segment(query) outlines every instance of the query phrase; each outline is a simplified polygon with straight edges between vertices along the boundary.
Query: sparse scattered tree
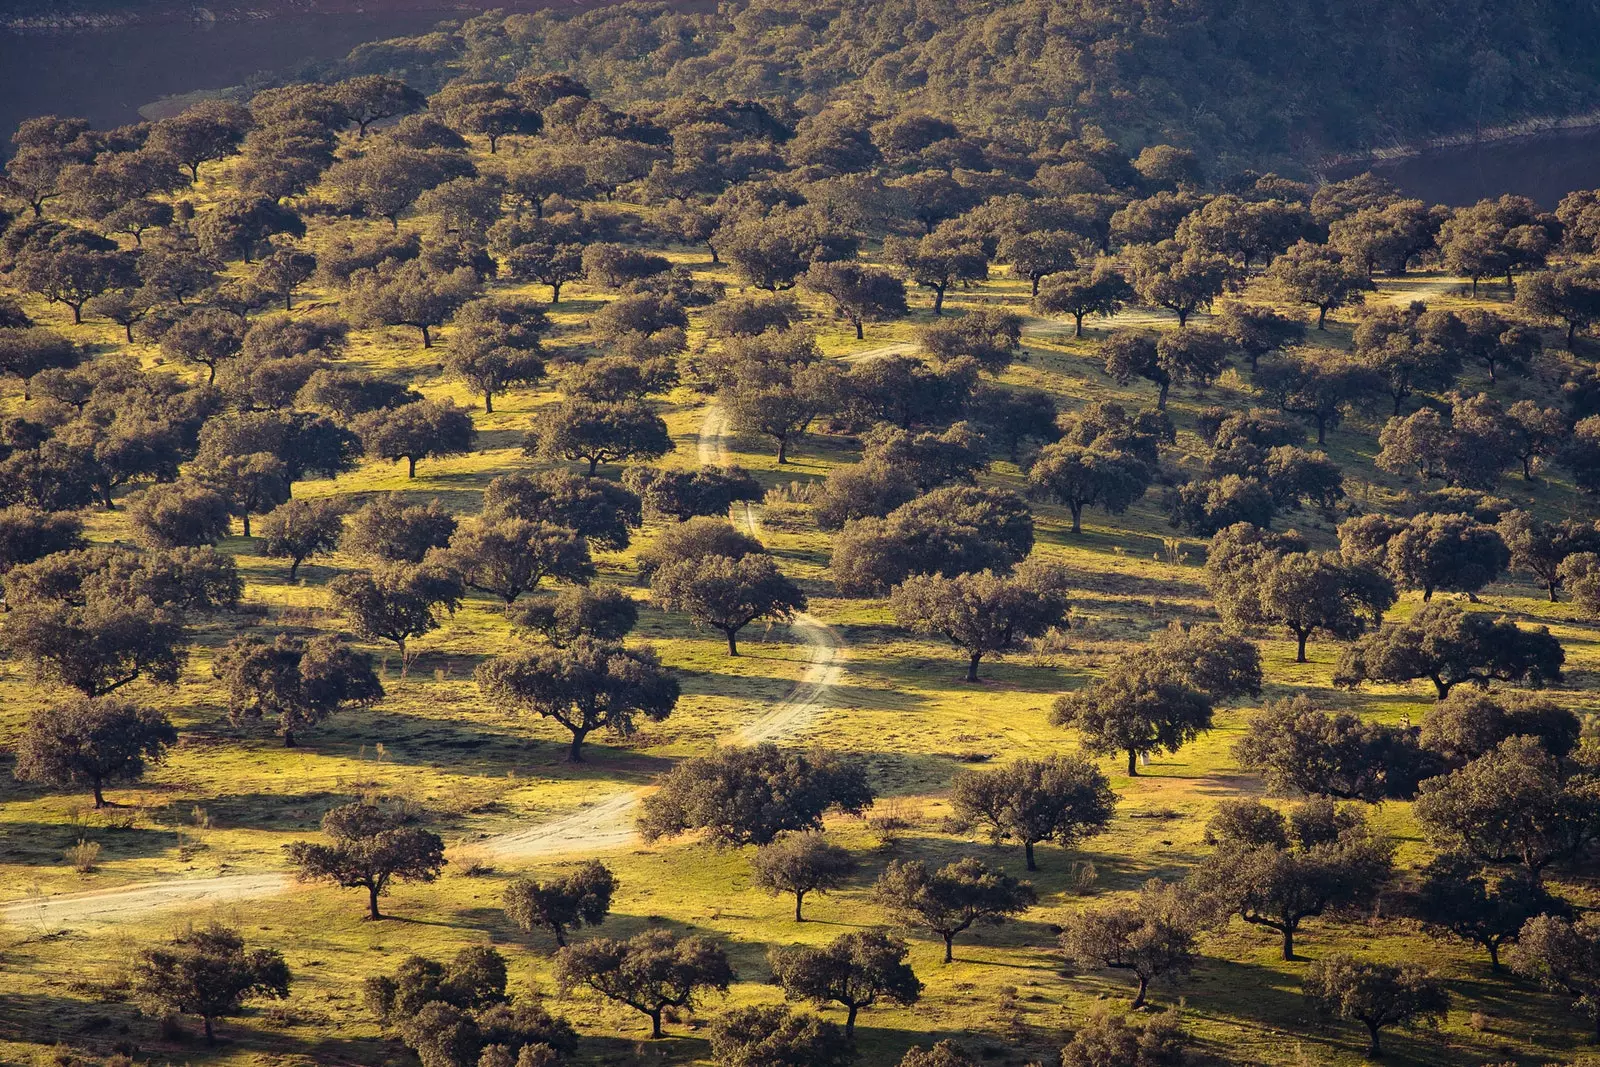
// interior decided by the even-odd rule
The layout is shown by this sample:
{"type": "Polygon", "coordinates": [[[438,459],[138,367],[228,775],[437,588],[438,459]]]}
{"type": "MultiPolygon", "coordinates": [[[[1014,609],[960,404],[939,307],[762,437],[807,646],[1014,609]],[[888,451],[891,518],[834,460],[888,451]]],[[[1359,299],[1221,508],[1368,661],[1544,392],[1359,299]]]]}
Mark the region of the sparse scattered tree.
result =
{"type": "Polygon", "coordinates": [[[570,528],[520,519],[479,517],[458,526],[443,557],[461,576],[465,586],[500,597],[509,606],[524,592],[535,590],[546,577],[571,582],[586,582],[596,574],[586,541],[570,528]]]}
{"type": "Polygon", "coordinates": [[[1600,1044],[1600,922],[1591,916],[1573,920],[1554,915],[1542,915],[1529,920],[1508,955],[1511,968],[1515,973],[1535,980],[1548,989],[1571,996],[1574,1010],[1587,1018],[1593,1027],[1591,1040],[1600,1044]]]}
{"type": "Polygon", "coordinates": [[[247,949],[238,932],[219,923],[211,923],[178,935],[161,947],[141,950],[132,967],[132,983],[135,996],[159,1014],[186,1014],[201,1017],[207,1044],[214,1043],[214,1022],[237,1015],[246,1001],[259,998],[286,999],[292,976],[280,953],[271,949],[247,949]]]}
{"type": "Polygon", "coordinates": [[[1364,681],[1397,682],[1425,678],[1433,682],[1442,701],[1456,684],[1467,682],[1486,688],[1491,681],[1522,683],[1538,689],[1561,679],[1565,655],[1561,645],[1544,627],[1523,630],[1510,620],[1497,619],[1483,612],[1467,612],[1453,604],[1427,605],[1407,621],[1388,624],[1345,651],[1333,677],[1336,685],[1353,688],[1364,681]]]}
{"type": "Polygon", "coordinates": [[[1139,984],[1131,1008],[1137,1010],[1145,1006],[1150,983],[1164,979],[1180,980],[1189,974],[1198,958],[1195,943],[1200,923],[1197,907],[1183,889],[1152,880],[1143,885],[1136,901],[1083,909],[1069,919],[1059,940],[1067,959],[1080,966],[1098,966],[1131,971],[1139,984]]]}
{"type": "Polygon", "coordinates": [[[476,439],[476,430],[469,412],[447,401],[426,401],[373,411],[359,417],[352,427],[360,437],[367,452],[391,461],[406,460],[408,464],[408,478],[415,478],[416,463],[421,459],[460,455],[470,450],[476,439]]]}
{"type": "Polygon", "coordinates": [[[953,939],[975,924],[997,925],[1025,911],[1038,900],[1032,885],[990,868],[974,857],[969,857],[932,871],[920,860],[890,862],[874,887],[873,900],[900,924],[928,930],[942,937],[945,949],[943,963],[953,963],[953,939]]]}
{"type": "Polygon", "coordinates": [[[1543,915],[1569,916],[1571,911],[1566,902],[1550,894],[1532,872],[1512,871],[1490,879],[1473,858],[1457,853],[1444,853],[1425,866],[1412,906],[1412,912],[1430,934],[1440,937],[1451,936],[1479,945],[1489,954],[1492,972],[1502,972],[1500,953],[1506,947],[1516,943],[1526,922],[1543,915]]]}
{"type": "Polygon", "coordinates": [[[1139,757],[1157,751],[1174,752],[1211,728],[1213,704],[1206,695],[1168,678],[1127,668],[1081,690],[1061,696],[1052,708],[1051,719],[1056,725],[1073,726],[1081,731],[1084,750],[1101,755],[1126,752],[1128,775],[1137,776],[1139,757]]]}
{"type": "Polygon", "coordinates": [[[294,583],[300,563],[312,556],[331,552],[339,546],[344,526],[344,519],[336,502],[327,500],[289,500],[261,519],[260,553],[266,557],[291,559],[288,580],[294,583]]]}
{"type": "Polygon", "coordinates": [[[428,882],[435,880],[446,862],[441,838],[432,832],[406,824],[403,817],[370,803],[352,803],[328,810],[322,821],[322,832],[331,840],[331,844],[300,841],[285,846],[290,863],[296,867],[298,877],[305,881],[327,881],[344,888],[365,888],[369,893],[368,919],[375,921],[383,919],[378,902],[393,879],[428,882]]]}
{"type": "Polygon", "coordinates": [[[354,630],[363,637],[393,641],[404,659],[407,641],[431,632],[439,626],[437,611],[441,608],[453,613],[461,602],[463,590],[459,577],[436,566],[425,563],[421,565],[390,564],[368,571],[338,575],[328,585],[333,607],[345,615],[354,630]]]}
{"type": "Polygon", "coordinates": [[[833,810],[857,815],[872,805],[874,796],[861,763],[823,751],[785,752],[768,742],[751,747],[725,747],[713,755],[682,761],[660,780],[660,789],[646,797],[637,824],[647,842],[703,828],[713,842],[730,845],[768,844],[784,833],[820,830],[824,813],[833,810]]]}
{"type": "Polygon", "coordinates": [[[105,807],[104,786],[111,781],[137,781],[149,765],[162,763],[168,749],[176,743],[179,735],[164,713],[109,696],[97,698],[79,697],[33,714],[17,744],[14,772],[16,779],[61,788],[88,785],[96,808],[105,807]]]}
{"type": "Polygon", "coordinates": [[[1116,797],[1104,775],[1089,762],[1072,757],[1055,756],[1045,760],[1020,760],[994,772],[963,772],[952,781],[952,805],[958,816],[984,826],[995,842],[1013,838],[1023,845],[1028,871],[1037,870],[1034,853],[1036,843],[1052,840],[1064,848],[1107,829],[1116,805],[1116,797]]]}
{"type": "Polygon", "coordinates": [[[752,884],[773,896],[788,892],[795,897],[795,922],[805,922],[802,910],[804,897],[811,892],[822,894],[842,886],[857,869],[857,863],[849,851],[829,842],[819,832],[800,832],[786,835],[759,847],[751,860],[752,884]]]}
{"type": "Polygon", "coordinates": [[[570,400],[541,409],[524,447],[526,453],[546,458],[588,461],[588,475],[594,476],[600,464],[633,459],[655,459],[672,451],[674,446],[663,419],[644,401],[600,402],[570,400]]]}
{"type": "Polygon", "coordinates": [[[618,645],[579,637],[566,648],[533,647],[497,656],[483,662],[476,671],[477,683],[485,695],[505,706],[554,720],[572,735],[567,759],[580,763],[584,740],[595,730],[604,729],[623,737],[634,733],[639,716],[656,723],[669,717],[679,698],[679,684],[649,649],[626,649],[618,645]]]}
{"type": "Polygon", "coordinates": [[[905,960],[909,947],[901,940],[874,930],[845,933],[823,948],[800,947],[770,950],[768,957],[774,982],[783,988],[787,1000],[810,1000],[819,1006],[836,1003],[845,1008],[847,1015],[844,1034],[852,1037],[858,1012],[883,1000],[910,1007],[920,999],[923,986],[905,960]]]}
{"type": "Polygon", "coordinates": [[[1234,752],[1241,765],[1261,772],[1269,790],[1282,795],[1323,796],[1378,803],[1386,799],[1409,799],[1415,795],[1419,782],[1440,768],[1404,728],[1369,722],[1349,712],[1332,714],[1316,709],[1308,697],[1302,695],[1271,703],[1250,719],[1245,736],[1234,745],[1234,752]]]}
{"type": "Polygon", "coordinates": [[[602,862],[590,860],[580,865],[570,873],[544,883],[528,878],[519,878],[508,884],[503,895],[503,906],[509,918],[522,930],[548,929],[552,934],[558,947],[566,947],[566,933],[569,929],[601,925],[608,914],[617,883],[613,874],[602,862]]]}
{"type": "Polygon", "coordinates": [[[1425,782],[1415,805],[1416,815],[1430,841],[1443,848],[1463,851],[1486,863],[1522,863],[1535,877],[1551,863],[1577,855],[1600,833],[1600,808],[1580,784],[1566,780],[1556,758],[1534,737],[1510,737],[1487,754],[1446,775],[1425,782]]]}
{"type": "Polygon", "coordinates": [[[281,633],[272,643],[250,636],[235,638],[213,660],[213,674],[227,688],[229,717],[236,723],[275,717],[277,730],[287,748],[296,745],[296,734],[340,711],[354,707],[371,707],[386,694],[372,667],[370,655],[350,647],[333,634],[302,641],[281,633]]]}
{"type": "Polygon", "coordinates": [[[1363,907],[1374,900],[1393,869],[1392,844],[1371,835],[1364,817],[1351,809],[1337,809],[1330,801],[1311,801],[1297,808],[1289,818],[1255,800],[1227,802],[1208,828],[1207,836],[1217,847],[1190,876],[1195,890],[1215,902],[1224,914],[1235,914],[1247,922],[1281,934],[1283,960],[1294,960],[1294,939],[1306,919],[1363,907]]]}
{"type": "Polygon", "coordinates": [[[1304,980],[1304,994],[1322,1010],[1364,1024],[1369,1034],[1368,1057],[1381,1057],[1380,1031],[1394,1025],[1412,1025],[1420,1021],[1440,1019],[1447,1013],[1450,999],[1445,983],[1418,964],[1391,964],[1359,960],[1345,953],[1312,962],[1304,980]]]}
{"type": "Polygon", "coordinates": [[[734,558],[719,556],[670,563],[655,570],[651,578],[652,598],[665,610],[682,611],[698,622],[723,632],[730,657],[739,655],[735,637],[746,625],[761,619],[787,622],[806,607],[806,597],[793,582],[781,573],[770,556],[764,553],[734,558]]]}
{"type": "Polygon", "coordinates": [[[661,1019],[667,1008],[690,1009],[706,992],[725,992],[736,975],[724,952],[707,938],[697,936],[680,939],[665,929],[651,929],[624,941],[597,937],[562,949],[557,956],[557,976],[564,989],[584,985],[605,997],[637,1010],[651,1020],[653,1038],[662,1038],[661,1019]]]}

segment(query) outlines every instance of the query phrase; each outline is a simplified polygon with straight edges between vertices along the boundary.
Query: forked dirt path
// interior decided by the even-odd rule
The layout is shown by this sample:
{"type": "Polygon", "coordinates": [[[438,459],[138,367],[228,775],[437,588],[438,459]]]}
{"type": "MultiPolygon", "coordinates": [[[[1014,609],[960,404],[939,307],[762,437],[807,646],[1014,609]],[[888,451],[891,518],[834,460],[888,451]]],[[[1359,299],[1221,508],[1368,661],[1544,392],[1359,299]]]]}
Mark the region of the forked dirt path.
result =
{"type": "MultiPolygon", "coordinates": [[[[280,871],[134,884],[106,890],[0,901],[0,922],[17,929],[44,933],[76,924],[114,924],[166,909],[260,898],[280,894],[293,886],[293,877],[280,871]]],[[[633,816],[643,793],[640,789],[614,793],[574,813],[524,829],[491,837],[475,844],[497,861],[528,860],[567,854],[615,850],[637,843],[633,816]]],[[[790,629],[808,648],[808,664],[789,694],[737,730],[737,741],[745,744],[789,740],[814,719],[829,689],[839,681],[845,654],[842,640],[833,628],[806,613],[794,618],[790,629]]],[[[730,434],[725,414],[715,403],[705,413],[698,440],[698,457],[702,466],[727,462],[730,434]]],[[[743,502],[735,507],[734,519],[754,537],[760,534],[756,507],[743,502]]],[[[861,359],[903,351],[906,346],[888,346],[860,354],[861,359]]]]}

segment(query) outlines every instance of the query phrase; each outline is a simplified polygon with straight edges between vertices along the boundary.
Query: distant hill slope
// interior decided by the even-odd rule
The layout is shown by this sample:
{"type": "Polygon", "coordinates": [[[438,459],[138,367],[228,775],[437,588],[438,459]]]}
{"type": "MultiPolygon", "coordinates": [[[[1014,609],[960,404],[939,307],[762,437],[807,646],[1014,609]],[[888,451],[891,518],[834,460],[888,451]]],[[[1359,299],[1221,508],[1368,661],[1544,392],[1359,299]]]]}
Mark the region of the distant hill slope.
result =
{"type": "Polygon", "coordinates": [[[973,123],[1025,129],[1027,123],[1095,125],[1127,145],[1167,141],[1192,145],[1236,164],[1301,159],[1515,121],[1526,116],[1571,113],[1600,104],[1600,3],[1591,0],[1085,0],[735,0],[718,13],[688,13],[682,3],[627,3],[579,13],[559,10],[469,19],[462,32],[361,49],[358,67],[409,71],[413,77],[510,76],[529,64],[573,73],[615,101],[665,99],[684,95],[789,96],[810,110],[842,97],[893,107],[911,103],[973,123]]]}

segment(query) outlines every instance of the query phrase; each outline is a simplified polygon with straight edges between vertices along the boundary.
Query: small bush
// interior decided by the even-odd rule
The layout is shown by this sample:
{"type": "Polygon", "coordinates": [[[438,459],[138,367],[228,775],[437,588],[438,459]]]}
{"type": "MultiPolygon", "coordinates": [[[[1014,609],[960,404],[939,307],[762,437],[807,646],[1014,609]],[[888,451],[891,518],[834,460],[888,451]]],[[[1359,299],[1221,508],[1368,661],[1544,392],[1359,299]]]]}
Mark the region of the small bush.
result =
{"type": "Polygon", "coordinates": [[[463,844],[452,846],[444,851],[449,871],[463,877],[483,877],[494,872],[491,856],[487,850],[479,846],[463,844]]]}
{"type": "Polygon", "coordinates": [[[101,850],[99,843],[80,838],[77,843],[64,850],[63,857],[79,874],[88,874],[95,870],[101,850]]]}

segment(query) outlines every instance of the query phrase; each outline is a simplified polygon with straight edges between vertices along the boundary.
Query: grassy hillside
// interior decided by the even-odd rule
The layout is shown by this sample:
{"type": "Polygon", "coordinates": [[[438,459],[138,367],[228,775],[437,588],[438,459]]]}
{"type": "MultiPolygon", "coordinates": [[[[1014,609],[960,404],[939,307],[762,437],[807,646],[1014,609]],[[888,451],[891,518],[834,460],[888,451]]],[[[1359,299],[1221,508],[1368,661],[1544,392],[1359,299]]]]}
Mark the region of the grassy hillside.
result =
{"type": "MultiPolygon", "coordinates": [[[[642,1016],[554,988],[548,941],[516,933],[497,906],[509,878],[567,869],[565,857],[526,864],[473,856],[482,838],[544,821],[649,781],[678,757],[706,752],[788,692],[804,668],[806,651],[783,626],[748,636],[739,660],[681,617],[647,609],[635,638],[652,643],[685,687],[677,713],[625,742],[604,738],[585,765],[566,764],[560,732],[488,705],[471,680],[476,663],[512,642],[498,603],[474,596],[402,672],[398,657],[378,651],[388,698],[372,710],[341,714],[292,748],[226,721],[209,658],[242,625],[311,633],[341,629],[327,605],[326,581],[355,562],[338,554],[309,562],[290,585],[282,561],[259,558],[250,539],[223,541],[248,581],[242,614],[205,620],[180,687],[130,691],[171,714],[185,738],[172,759],[97,813],[79,797],[35,791],[0,775],[0,899],[101,890],[152,880],[283,871],[282,844],[312,834],[329,805],[381,794],[430,812],[455,861],[437,884],[397,886],[387,903],[393,921],[364,923],[358,894],[313,886],[104,920],[58,922],[24,904],[9,907],[0,965],[0,1060],[28,1064],[60,1044],[106,1052],[136,1044],[140,1060],[237,1065],[400,1062],[359,1000],[357,983],[415,952],[441,957],[464,945],[494,944],[511,960],[513,988],[541,993],[584,1032],[580,1063],[687,1063],[705,1059],[704,1012],[682,1019],[666,1042],[643,1041],[642,1016]],[[207,916],[237,924],[249,940],[281,947],[297,978],[291,997],[222,1027],[228,1040],[214,1048],[159,1032],[126,1003],[121,969],[135,948],[207,916]],[[62,852],[82,839],[102,847],[94,871],[76,874],[62,852]]],[[[1075,749],[1075,736],[1046,722],[1054,695],[1081,686],[1169,621],[1212,617],[1200,574],[1204,545],[1167,527],[1153,495],[1118,518],[1093,512],[1077,537],[1060,508],[1039,508],[1039,552],[1068,573],[1074,626],[1058,643],[987,666],[983,683],[966,685],[954,649],[898,631],[881,602],[839,598],[824,577],[830,539],[801,507],[773,503],[762,518],[767,545],[813,598],[811,611],[844,637],[844,672],[799,740],[863,753],[882,797],[871,821],[837,819],[828,829],[867,860],[851,886],[811,904],[811,923],[793,924],[786,904],[751,889],[745,853],[683,841],[606,853],[622,884],[605,934],[622,937],[652,924],[712,935],[726,945],[740,975],[728,1003],[775,1002],[764,953],[772,945],[825,943],[842,931],[881,922],[867,890],[888,859],[975,856],[1020,872],[1020,851],[944,829],[949,778],[961,768],[1075,749]]],[[[938,944],[914,935],[912,962],[928,989],[915,1009],[871,1009],[859,1028],[862,1064],[893,1065],[909,1045],[957,1035],[990,1064],[1048,1063],[1068,1030],[1129,993],[1117,973],[1066,973],[1053,945],[1060,920],[1088,901],[1130,892],[1148,877],[1177,875],[1203,855],[1202,826],[1219,801],[1262,791],[1229,755],[1248,710],[1229,706],[1201,742],[1155,760],[1134,780],[1104,761],[1122,801],[1112,831],[1069,853],[1044,845],[1035,881],[1042,903],[1021,921],[964,936],[954,966],[940,966],[938,944]]],[[[1584,1034],[1559,1000],[1521,981],[1490,977],[1480,954],[1379,915],[1362,922],[1312,922],[1303,941],[1310,959],[1343,950],[1437,967],[1457,999],[1441,1029],[1392,1039],[1394,1064],[1543,1063],[1578,1053],[1584,1034]]],[[[1363,1043],[1353,1027],[1310,1019],[1297,989],[1306,962],[1280,962],[1271,934],[1236,923],[1205,939],[1205,958],[1187,985],[1158,991],[1159,1004],[1179,1003],[1205,1054],[1237,1064],[1355,1064],[1363,1043]]],[[[383,491],[473,514],[490,477],[531,466],[516,445],[533,411],[555,398],[554,388],[515,389],[476,419],[480,450],[422,466],[412,482],[402,466],[369,460],[347,475],[297,484],[295,496],[355,499],[383,491]]],[[[1143,310],[1096,322],[1081,341],[1053,322],[1030,318],[1023,356],[1003,381],[1046,389],[1066,412],[1097,398],[1147,405],[1154,391],[1109,380],[1093,356],[1096,341],[1111,325],[1165,321],[1143,310]]],[[[1329,681],[1338,645],[1318,640],[1304,665],[1280,632],[1262,635],[1268,699],[1297,693],[1386,722],[1419,720],[1432,699],[1420,686],[1335,691],[1329,681]]],[[[1496,583],[1482,598],[1488,608],[1552,628],[1568,650],[1568,681],[1555,698],[1582,710],[1592,690],[1596,629],[1524,581],[1496,583]]],[[[358,331],[345,361],[405,378],[427,396],[472,401],[405,329],[358,331]]],[[[814,433],[781,471],[761,442],[735,438],[731,456],[772,488],[814,481],[858,454],[855,439],[814,433]]],[[[1332,433],[1328,445],[1363,505],[1382,508],[1403,486],[1372,464],[1377,424],[1357,418],[1332,433]]],[[[1180,386],[1171,401],[1180,457],[1201,451],[1192,423],[1203,404],[1249,405],[1248,376],[1234,371],[1203,395],[1180,386]]],[[[909,318],[855,339],[815,306],[807,308],[827,353],[836,359],[908,338],[932,317],[923,300],[909,318]]],[[[5,663],[0,681],[0,740],[13,740],[30,714],[58,695],[31,683],[22,663],[5,663]]],[[[664,405],[678,447],[665,463],[693,466],[708,399],[682,387],[664,405]]],[[[611,294],[579,283],[552,311],[556,349],[588,342],[587,319],[611,294]]],[[[1373,301],[1470,305],[1457,280],[1427,274],[1384,281],[1373,301]]],[[[1579,510],[1560,474],[1532,485],[1508,479],[1502,490],[1517,503],[1553,517],[1579,510]]],[[[1027,307],[1025,283],[997,277],[952,297],[952,314],[980,306],[1027,307]]],[[[1385,804],[1373,816],[1411,865],[1427,855],[1406,803],[1385,804]]],[[[632,551],[600,556],[601,579],[642,598],[632,551]]],[[[116,327],[93,321],[78,334],[157,366],[154,346],[125,346],[116,327]]],[[[95,540],[127,539],[126,510],[91,513],[95,540]]],[[[1507,387],[1519,395],[1542,396],[1566,353],[1549,352],[1538,378],[1507,387]]],[[[671,257],[703,278],[735,279],[700,253],[673,247],[671,257]]],[[[1309,513],[1289,520],[1319,544],[1333,544],[1330,523],[1309,513]]],[[[225,190],[228,167],[204,169],[200,199],[225,190]]],[[[1347,317],[1311,342],[1336,349],[1350,343],[1347,317]]],[[[301,309],[337,308],[339,291],[309,289],[301,309]]],[[[983,482],[1018,488],[1019,471],[1002,462],[983,482]]],[[[29,303],[40,322],[66,327],[63,309],[29,303]]],[[[1586,902],[1590,885],[1559,878],[1561,891],[1586,902]]],[[[650,207],[618,202],[607,210],[648,216],[650,207]]],[[[332,228],[315,226],[308,243],[315,249],[332,228]]],[[[1418,607],[1410,593],[1394,614],[1418,607]]]]}
{"type": "Polygon", "coordinates": [[[347,73],[392,72],[435,85],[458,73],[509,78],[527,66],[564,71],[626,102],[667,102],[686,94],[789,99],[808,112],[842,101],[889,111],[909,105],[1027,140],[1034,129],[1100,130],[1133,148],[1164,141],[1196,148],[1230,165],[1314,164],[1319,157],[1500,125],[1533,115],[1568,114],[1593,105],[1600,83],[1593,11],[1556,0],[1520,4],[1318,3],[1215,0],[1199,3],[1002,2],[745,0],[711,12],[669,3],[626,3],[575,14],[561,10],[468,19],[458,31],[363,47],[352,54],[347,73]]]}

